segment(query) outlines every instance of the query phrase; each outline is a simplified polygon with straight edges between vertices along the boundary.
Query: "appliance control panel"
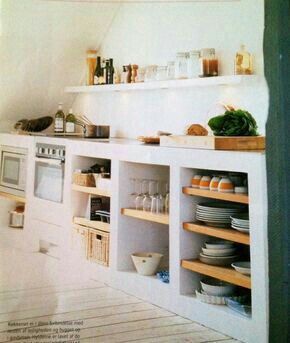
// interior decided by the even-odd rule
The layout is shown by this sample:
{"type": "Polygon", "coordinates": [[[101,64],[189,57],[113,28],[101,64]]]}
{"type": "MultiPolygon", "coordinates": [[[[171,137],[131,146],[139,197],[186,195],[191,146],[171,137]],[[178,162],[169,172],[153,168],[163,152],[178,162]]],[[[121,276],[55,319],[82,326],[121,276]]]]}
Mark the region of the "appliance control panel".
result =
{"type": "Polygon", "coordinates": [[[52,159],[65,160],[65,146],[58,145],[54,145],[41,143],[37,143],[36,146],[36,156],[39,157],[48,158],[52,159]]]}

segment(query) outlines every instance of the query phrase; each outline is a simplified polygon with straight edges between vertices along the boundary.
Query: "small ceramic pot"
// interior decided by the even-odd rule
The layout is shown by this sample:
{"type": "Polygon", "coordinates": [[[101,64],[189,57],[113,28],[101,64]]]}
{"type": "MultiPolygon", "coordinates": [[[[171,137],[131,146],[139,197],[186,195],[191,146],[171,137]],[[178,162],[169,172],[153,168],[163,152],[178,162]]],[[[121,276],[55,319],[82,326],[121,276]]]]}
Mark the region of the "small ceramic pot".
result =
{"type": "Polygon", "coordinates": [[[192,182],[191,183],[193,188],[199,188],[200,182],[200,181],[202,177],[201,175],[196,175],[192,178],[192,182]]]}
{"type": "Polygon", "coordinates": [[[213,191],[218,191],[218,186],[221,179],[219,178],[221,177],[215,176],[211,179],[210,186],[210,190],[213,191]]]}
{"type": "Polygon", "coordinates": [[[223,177],[220,181],[218,185],[218,190],[219,192],[228,193],[233,193],[234,191],[234,186],[232,182],[229,178],[230,177],[223,177]]]}
{"type": "Polygon", "coordinates": [[[210,186],[211,178],[210,176],[203,176],[200,181],[199,188],[201,189],[208,190],[210,186]]]}

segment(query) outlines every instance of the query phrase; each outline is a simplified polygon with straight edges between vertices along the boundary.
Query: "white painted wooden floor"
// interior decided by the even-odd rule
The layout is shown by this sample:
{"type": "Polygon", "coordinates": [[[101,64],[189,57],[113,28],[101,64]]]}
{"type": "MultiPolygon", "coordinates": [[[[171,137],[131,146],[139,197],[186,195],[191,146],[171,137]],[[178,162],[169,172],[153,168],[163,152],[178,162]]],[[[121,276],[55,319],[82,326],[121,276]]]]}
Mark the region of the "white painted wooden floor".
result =
{"type": "Polygon", "coordinates": [[[60,264],[58,260],[38,253],[30,253],[2,246],[0,252],[0,342],[43,343],[78,342],[82,343],[115,342],[221,342],[228,343],[237,342],[224,335],[150,304],[118,290],[113,289],[95,280],[89,280],[82,270],[75,271],[72,263],[60,264]],[[73,329],[78,331],[61,333],[61,329],[73,329]],[[14,332],[6,331],[16,328],[21,330],[14,332]],[[18,326],[12,326],[15,322],[18,326]]]}

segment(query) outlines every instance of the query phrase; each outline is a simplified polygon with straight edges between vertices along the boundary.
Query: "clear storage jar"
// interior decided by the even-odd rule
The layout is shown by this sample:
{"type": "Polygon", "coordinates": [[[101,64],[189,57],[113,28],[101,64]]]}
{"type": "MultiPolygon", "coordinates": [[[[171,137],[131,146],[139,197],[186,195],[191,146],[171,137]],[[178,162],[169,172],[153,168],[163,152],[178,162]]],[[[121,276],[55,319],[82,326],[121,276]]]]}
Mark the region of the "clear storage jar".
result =
{"type": "Polygon", "coordinates": [[[190,51],[189,55],[188,68],[188,78],[197,78],[200,74],[200,50],[192,50],[194,51],[190,51]]]}
{"type": "Polygon", "coordinates": [[[173,61],[169,61],[167,64],[167,79],[170,80],[171,80],[175,79],[175,62],[173,61]]]}
{"type": "Polygon", "coordinates": [[[157,69],[156,76],[156,80],[159,81],[167,80],[168,79],[167,72],[168,67],[166,66],[159,66],[157,69]]]}
{"type": "Polygon", "coordinates": [[[189,53],[185,52],[180,52],[176,54],[175,71],[175,78],[178,79],[184,79],[188,78],[188,73],[187,75],[188,69],[188,67],[189,53]]]}

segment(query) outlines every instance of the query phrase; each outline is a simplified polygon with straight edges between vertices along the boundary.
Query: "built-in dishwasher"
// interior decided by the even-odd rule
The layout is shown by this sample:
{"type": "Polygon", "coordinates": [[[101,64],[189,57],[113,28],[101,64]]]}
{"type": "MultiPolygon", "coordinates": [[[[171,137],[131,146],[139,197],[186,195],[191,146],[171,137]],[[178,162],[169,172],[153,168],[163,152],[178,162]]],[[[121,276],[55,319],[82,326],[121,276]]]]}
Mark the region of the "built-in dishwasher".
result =
{"type": "Polygon", "coordinates": [[[63,203],[64,174],[65,170],[65,146],[40,143],[37,143],[36,146],[35,163],[34,196],[37,198],[51,201],[57,203],[63,203]]]}

